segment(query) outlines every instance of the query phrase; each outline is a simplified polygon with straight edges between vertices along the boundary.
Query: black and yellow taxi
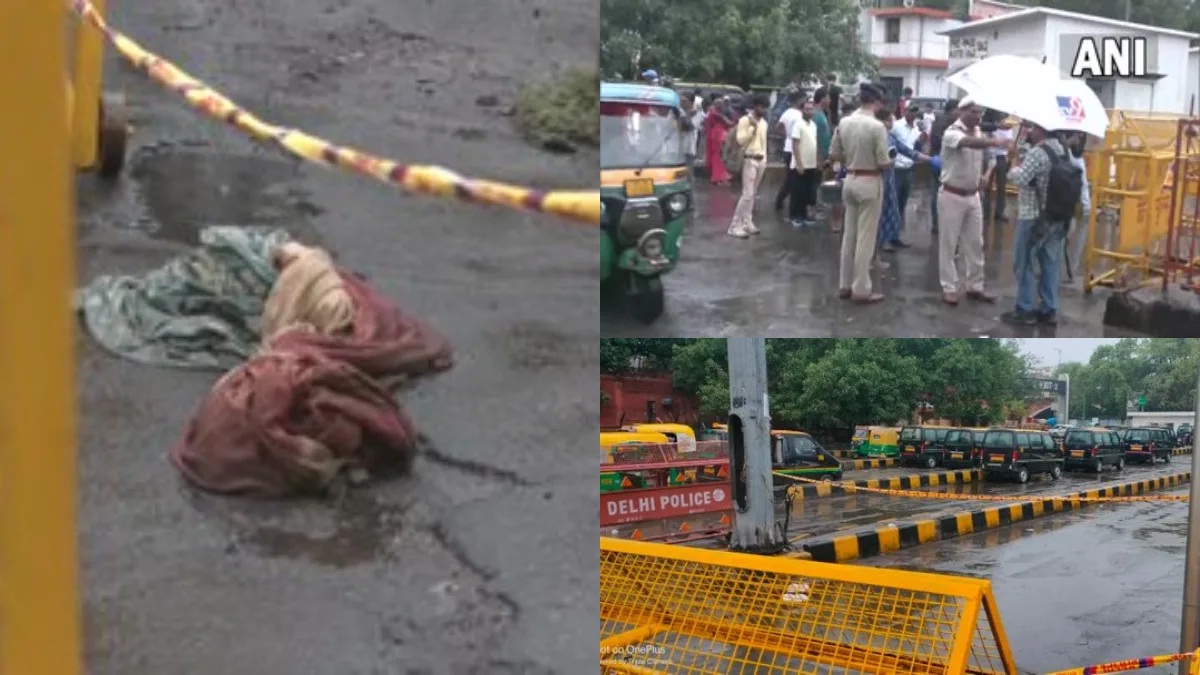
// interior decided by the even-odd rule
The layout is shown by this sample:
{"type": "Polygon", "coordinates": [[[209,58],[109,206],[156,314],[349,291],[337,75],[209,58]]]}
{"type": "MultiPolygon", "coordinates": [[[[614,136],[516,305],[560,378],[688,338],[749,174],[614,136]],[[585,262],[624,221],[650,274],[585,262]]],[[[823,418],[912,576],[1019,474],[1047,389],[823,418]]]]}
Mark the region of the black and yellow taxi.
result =
{"type": "MultiPolygon", "coordinates": [[[[842,481],[843,473],[841,462],[829,451],[822,446],[808,433],[800,431],[771,430],[773,472],[781,474],[802,477],[825,481],[842,481]]],[[[774,481],[776,485],[789,485],[798,483],[776,475],[774,481]]]]}
{"type": "Polygon", "coordinates": [[[944,450],[942,454],[941,465],[949,469],[979,468],[982,464],[982,443],[987,430],[983,428],[961,428],[950,430],[942,444],[944,450]]]}
{"type": "Polygon", "coordinates": [[[923,466],[930,469],[938,467],[941,457],[941,445],[954,427],[925,425],[902,426],[898,440],[899,458],[901,466],[923,466]]]}
{"type": "Polygon", "coordinates": [[[1162,427],[1138,427],[1129,429],[1122,435],[1120,448],[1123,458],[1141,463],[1152,464],[1162,457],[1167,463],[1171,461],[1172,452],[1175,445],[1175,440],[1172,433],[1162,427]]]}
{"type": "Polygon", "coordinates": [[[1082,469],[1100,473],[1105,466],[1112,466],[1120,470],[1125,467],[1125,457],[1120,436],[1116,432],[1100,427],[1091,428],[1074,428],[1067,432],[1063,439],[1064,466],[1066,470],[1082,469]]]}
{"type": "Polygon", "coordinates": [[[1054,479],[1060,478],[1063,470],[1063,459],[1061,451],[1050,434],[1044,431],[1019,429],[993,428],[985,433],[982,441],[983,469],[987,480],[1011,479],[1023,484],[1036,474],[1048,474],[1054,479]]]}

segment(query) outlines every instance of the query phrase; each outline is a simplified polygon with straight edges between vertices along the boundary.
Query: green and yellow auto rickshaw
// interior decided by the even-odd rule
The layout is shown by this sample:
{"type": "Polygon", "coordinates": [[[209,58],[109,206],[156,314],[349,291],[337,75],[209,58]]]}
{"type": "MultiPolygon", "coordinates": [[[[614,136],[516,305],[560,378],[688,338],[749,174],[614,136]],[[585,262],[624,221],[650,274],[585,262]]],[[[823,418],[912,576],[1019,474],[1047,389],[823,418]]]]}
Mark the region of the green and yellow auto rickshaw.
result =
{"type": "Polygon", "coordinates": [[[693,212],[692,171],[687,164],[686,127],[691,122],[684,117],[678,94],[670,89],[648,85],[601,82],[601,249],[600,254],[602,293],[620,293],[630,314],[646,324],[655,321],[664,310],[664,292],[661,277],[671,271],[678,261],[683,231],[693,212]]]}

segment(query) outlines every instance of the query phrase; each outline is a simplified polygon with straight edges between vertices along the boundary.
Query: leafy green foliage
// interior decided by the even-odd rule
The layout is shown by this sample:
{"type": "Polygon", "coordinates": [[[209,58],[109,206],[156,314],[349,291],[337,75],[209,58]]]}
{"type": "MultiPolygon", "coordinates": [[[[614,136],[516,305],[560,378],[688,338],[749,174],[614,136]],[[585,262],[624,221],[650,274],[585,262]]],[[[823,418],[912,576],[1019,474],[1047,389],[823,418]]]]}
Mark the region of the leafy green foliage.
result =
{"type": "MultiPolygon", "coordinates": [[[[1028,363],[1012,341],[935,339],[768,339],[766,353],[772,418],[778,423],[813,428],[845,428],[856,424],[891,423],[909,418],[918,403],[932,403],[940,415],[980,425],[1002,419],[1026,397],[1028,363]]],[[[676,387],[698,398],[702,415],[720,416],[729,408],[729,386],[725,339],[606,339],[601,341],[602,368],[611,372],[627,369],[632,361],[670,369],[676,387]]]]}
{"type": "Polygon", "coordinates": [[[1098,347],[1087,363],[1070,363],[1061,365],[1061,371],[1069,375],[1071,383],[1071,418],[1083,420],[1093,417],[1123,419],[1129,403],[1141,395],[1146,396],[1146,411],[1168,411],[1193,410],[1195,403],[1197,374],[1200,370],[1200,341],[1185,339],[1124,339],[1116,344],[1098,347]]]}
{"type": "Polygon", "coordinates": [[[583,147],[598,147],[600,134],[599,123],[599,76],[598,72],[569,71],[559,81],[529,85],[521,92],[515,110],[516,123],[528,141],[549,150],[557,152],[573,152],[583,147]]]}
{"type": "Polygon", "coordinates": [[[753,84],[783,84],[799,76],[808,78],[834,72],[847,74],[874,71],[874,59],[860,49],[858,34],[859,5],[843,0],[601,0],[601,70],[606,77],[621,75],[632,80],[642,69],[651,68],[678,79],[735,84],[745,88],[753,84]]]}

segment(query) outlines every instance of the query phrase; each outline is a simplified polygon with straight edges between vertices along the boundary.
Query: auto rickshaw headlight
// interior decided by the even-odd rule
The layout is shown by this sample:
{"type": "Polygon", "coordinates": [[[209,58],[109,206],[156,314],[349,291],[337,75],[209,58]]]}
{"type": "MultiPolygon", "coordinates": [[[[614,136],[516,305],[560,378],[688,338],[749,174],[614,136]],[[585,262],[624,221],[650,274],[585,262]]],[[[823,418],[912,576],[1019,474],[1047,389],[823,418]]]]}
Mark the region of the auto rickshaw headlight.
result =
{"type": "Polygon", "coordinates": [[[667,206],[670,211],[675,214],[679,214],[685,211],[690,204],[690,200],[686,192],[679,192],[667,198],[667,206]]]}
{"type": "Polygon", "coordinates": [[[662,229],[652,229],[643,234],[639,240],[637,248],[639,254],[645,258],[653,260],[660,258],[663,254],[665,246],[665,238],[666,232],[662,229]]]}

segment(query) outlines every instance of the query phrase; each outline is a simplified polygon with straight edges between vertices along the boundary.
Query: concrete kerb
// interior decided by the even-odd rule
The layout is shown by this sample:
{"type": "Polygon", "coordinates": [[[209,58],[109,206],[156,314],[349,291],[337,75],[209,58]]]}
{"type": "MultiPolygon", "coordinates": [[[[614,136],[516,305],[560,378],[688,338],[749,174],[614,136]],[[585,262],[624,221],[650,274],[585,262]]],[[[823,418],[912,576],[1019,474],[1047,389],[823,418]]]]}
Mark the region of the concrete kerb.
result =
{"type": "Polygon", "coordinates": [[[844,471],[894,467],[899,465],[899,460],[896,458],[882,458],[878,459],[849,459],[840,461],[844,471]]]}
{"type": "Polygon", "coordinates": [[[903,524],[878,527],[850,534],[817,539],[802,544],[801,548],[812,556],[813,560],[824,562],[846,562],[894,552],[923,544],[989,530],[1055,513],[1078,510],[1087,504],[1063,500],[1084,498],[1132,496],[1152,491],[1176,487],[1190,481],[1191,473],[1185,472],[1062,495],[1055,495],[1056,499],[1043,497],[1015,501],[1011,504],[976,509],[903,524]]]}
{"type": "MultiPolygon", "coordinates": [[[[934,486],[962,484],[982,480],[982,471],[975,469],[969,470],[955,470],[888,478],[879,478],[854,481],[853,486],[879,489],[910,490],[934,486]]],[[[837,483],[805,483],[793,485],[790,490],[796,500],[801,500],[846,493],[846,488],[837,483]]]]}

